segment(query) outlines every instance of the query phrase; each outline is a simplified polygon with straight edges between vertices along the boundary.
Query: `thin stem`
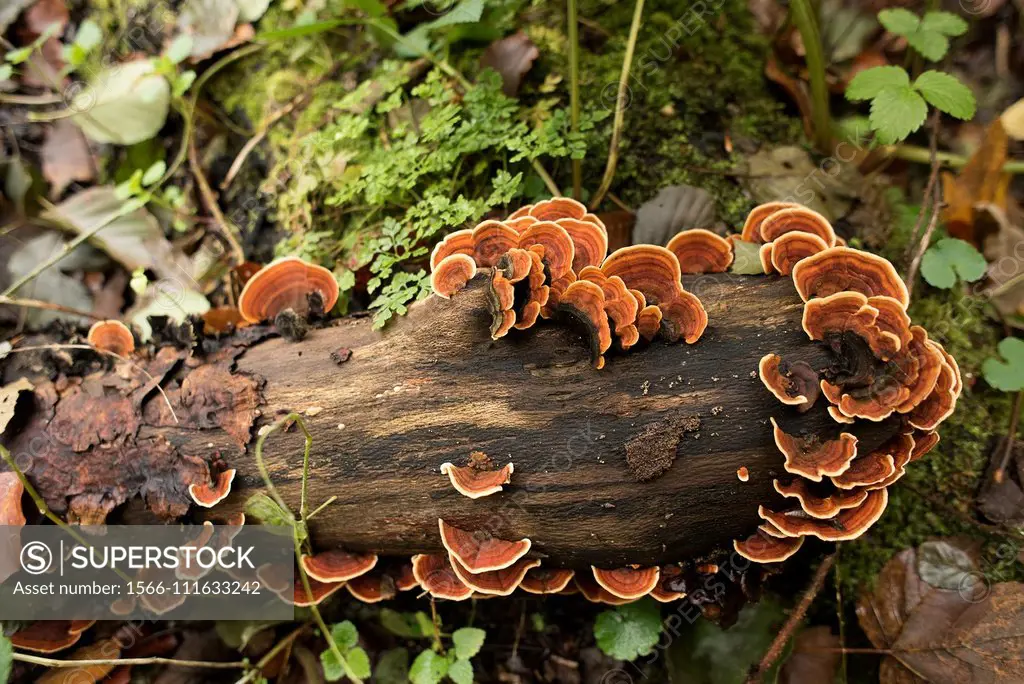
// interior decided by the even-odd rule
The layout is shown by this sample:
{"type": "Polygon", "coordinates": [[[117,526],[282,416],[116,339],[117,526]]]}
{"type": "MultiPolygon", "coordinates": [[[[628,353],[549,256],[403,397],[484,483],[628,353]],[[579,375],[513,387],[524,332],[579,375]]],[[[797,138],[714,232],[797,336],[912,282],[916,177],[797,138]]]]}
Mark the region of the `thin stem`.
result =
{"type": "Polygon", "coordinates": [[[241,678],[235,684],[245,684],[260,673],[266,666],[272,660],[283,650],[291,645],[301,633],[307,629],[307,625],[302,624],[287,635],[257,661],[256,665],[251,669],[241,678]]]}
{"type": "Polygon", "coordinates": [[[644,0],[636,0],[635,6],[618,87],[612,134],[606,167],[599,187],[591,201],[590,208],[597,209],[610,187],[615,174],[618,156],[618,148],[622,132],[630,72],[634,53],[642,18],[644,0]]]}
{"type": "Polygon", "coordinates": [[[937,157],[937,144],[940,122],[938,109],[934,109],[930,123],[930,136],[929,148],[931,168],[922,199],[920,211],[911,234],[910,246],[913,246],[917,241],[919,232],[927,212],[927,208],[935,191],[935,185],[938,177],[939,165],[937,157]]]}
{"type": "Polygon", "coordinates": [[[1002,483],[1005,477],[1005,471],[1008,465],[1013,452],[1013,447],[1016,441],[1016,434],[1018,427],[1022,406],[1024,402],[1024,391],[1020,391],[1016,394],[1011,413],[1011,417],[1006,438],[1005,445],[999,466],[992,476],[995,483],[1002,483]]]}
{"type": "Polygon", "coordinates": [[[807,612],[823,586],[829,572],[833,567],[836,557],[834,553],[823,560],[816,571],[811,583],[801,598],[798,604],[790,614],[783,628],[778,632],[769,649],[761,660],[755,673],[747,680],[747,684],[757,684],[762,681],[765,674],[775,663],[781,655],[786,645],[802,622],[807,612]]]}
{"type": "MultiPolygon", "coordinates": [[[[884,146],[880,148],[881,152],[889,156],[909,162],[929,164],[931,160],[930,149],[912,145],[898,145],[896,146],[884,146]]],[[[950,152],[938,151],[936,157],[942,165],[952,168],[961,168],[968,163],[970,158],[950,152]]],[[[1024,160],[1010,160],[1003,164],[1002,173],[1019,174],[1024,173],[1024,160]]]]}
{"type": "Polygon", "coordinates": [[[228,243],[234,256],[234,265],[241,265],[245,260],[244,250],[234,234],[237,228],[229,222],[219,207],[218,200],[211,187],[201,167],[193,138],[188,141],[188,155],[189,165],[197,185],[204,204],[217,224],[224,238],[228,243]]]}
{"type": "Polygon", "coordinates": [[[805,50],[805,58],[809,73],[815,142],[820,151],[830,148],[832,137],[828,87],[826,78],[824,54],[814,6],[811,0],[792,0],[790,4],[792,19],[800,34],[805,50]]]}
{"type": "MultiPolygon", "coordinates": [[[[570,129],[573,134],[578,134],[580,116],[579,93],[579,49],[578,24],[576,0],[567,0],[568,44],[570,79],[570,129]]],[[[580,159],[572,159],[573,198],[580,200],[582,193],[582,168],[580,159]]]]}
{"type": "Polygon", "coordinates": [[[915,254],[908,270],[907,276],[905,280],[907,284],[908,297],[912,294],[917,272],[924,254],[927,250],[932,236],[937,225],[942,203],[941,194],[936,191],[932,200],[931,216],[925,232],[920,241],[915,254]]]}
{"type": "Polygon", "coordinates": [[[561,191],[557,184],[540,162],[536,159],[532,159],[531,164],[534,170],[543,181],[549,192],[551,192],[553,196],[561,196],[561,191]]]}
{"type": "Polygon", "coordinates": [[[307,520],[311,519],[317,515],[335,501],[339,498],[335,495],[336,496],[332,496],[311,512],[309,514],[306,518],[307,520]]]}
{"type": "Polygon", "coordinates": [[[15,652],[12,656],[13,660],[33,664],[56,668],[72,668],[109,665],[121,666],[126,665],[167,665],[190,668],[219,669],[244,669],[251,666],[247,661],[235,661],[225,662],[181,660],[163,657],[71,660],[55,659],[15,652]]]}
{"type": "Polygon", "coordinates": [[[53,303],[40,300],[18,298],[0,295],[0,305],[7,305],[26,308],[31,308],[54,311],[87,318],[95,321],[104,320],[103,318],[92,313],[53,303]]]}

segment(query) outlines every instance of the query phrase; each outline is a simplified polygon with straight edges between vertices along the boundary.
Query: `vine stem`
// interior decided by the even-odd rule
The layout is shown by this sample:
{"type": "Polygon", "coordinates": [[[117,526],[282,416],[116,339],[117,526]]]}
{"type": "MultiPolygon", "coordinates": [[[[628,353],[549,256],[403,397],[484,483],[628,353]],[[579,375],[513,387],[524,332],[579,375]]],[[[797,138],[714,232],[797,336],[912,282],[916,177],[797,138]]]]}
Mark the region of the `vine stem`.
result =
{"type": "Polygon", "coordinates": [[[644,0],[636,0],[635,6],[618,87],[611,139],[606,167],[599,187],[591,201],[590,208],[595,209],[599,206],[605,195],[609,190],[614,177],[618,158],[618,148],[622,131],[631,66],[642,18],[644,0]]]}
{"type": "Polygon", "coordinates": [[[833,554],[824,559],[819,566],[809,586],[777,635],[755,671],[747,681],[747,684],[759,684],[767,672],[775,663],[781,655],[788,642],[802,622],[807,612],[823,586],[827,577],[835,562],[837,556],[833,554]]]}
{"type": "MultiPolygon", "coordinates": [[[[576,0],[567,0],[568,44],[570,79],[570,125],[572,134],[578,134],[580,116],[579,93],[579,49],[578,24],[576,0]]],[[[572,172],[573,194],[574,199],[580,200],[582,193],[582,168],[580,159],[572,159],[572,172]]]]}
{"type": "Polygon", "coordinates": [[[820,151],[828,150],[832,141],[831,120],[829,106],[829,94],[826,80],[825,63],[820,33],[817,22],[815,8],[811,0],[792,0],[790,4],[792,19],[800,34],[805,50],[805,57],[809,73],[815,142],[820,151]]]}
{"type": "MultiPolygon", "coordinates": [[[[939,109],[934,109],[930,121],[929,152],[930,171],[921,202],[921,210],[915,222],[911,235],[910,245],[913,246],[916,242],[922,225],[927,212],[927,208],[935,191],[935,187],[938,176],[939,166],[937,155],[937,144],[940,124],[939,109]]],[[[912,284],[907,286],[912,287],[912,284]]]]}
{"type": "MultiPolygon", "coordinates": [[[[309,457],[312,441],[312,437],[302,417],[297,413],[291,413],[273,424],[259,436],[254,449],[254,456],[257,466],[268,492],[281,509],[291,518],[295,560],[303,589],[308,597],[313,597],[309,578],[302,563],[302,543],[299,536],[299,521],[305,527],[307,518],[306,513],[307,490],[309,473],[309,457]],[[298,425],[305,437],[301,498],[300,508],[301,518],[297,521],[293,513],[281,496],[270,476],[263,458],[263,446],[268,436],[294,423],[298,425]]],[[[317,606],[313,604],[308,607],[330,650],[344,670],[345,675],[356,684],[362,684],[362,679],[354,672],[337,645],[329,628],[323,618],[317,606]]]]}
{"type": "Polygon", "coordinates": [[[113,659],[99,659],[71,660],[55,659],[16,652],[12,654],[12,660],[33,664],[57,668],[65,668],[112,665],[118,666],[125,665],[169,665],[181,667],[213,669],[244,669],[250,667],[249,663],[245,661],[236,661],[228,662],[179,660],[171,658],[157,657],[113,659]]]}

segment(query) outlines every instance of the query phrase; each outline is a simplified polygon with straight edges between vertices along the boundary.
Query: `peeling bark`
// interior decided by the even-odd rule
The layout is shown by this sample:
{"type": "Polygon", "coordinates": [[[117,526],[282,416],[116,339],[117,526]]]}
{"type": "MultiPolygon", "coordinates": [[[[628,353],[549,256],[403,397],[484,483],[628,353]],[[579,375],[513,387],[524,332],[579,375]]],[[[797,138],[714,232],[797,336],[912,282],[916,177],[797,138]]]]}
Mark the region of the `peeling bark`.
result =
{"type": "MultiPolygon", "coordinates": [[[[430,297],[383,333],[373,332],[368,319],[344,319],[296,344],[279,339],[181,359],[162,383],[181,423],[175,424],[158,392],[148,391],[141,410],[117,427],[94,425],[85,435],[59,433],[51,426],[63,413],[64,396],[46,403],[47,388],[36,389],[36,413],[11,442],[14,447],[45,435],[59,446],[57,455],[27,469],[49,501],[76,512],[78,501],[106,510],[132,496],[145,495],[151,508],[172,516],[185,510],[188,478],[209,479],[208,464],[218,452],[239,474],[230,499],[203,515],[220,519],[242,508],[247,497],[262,487],[251,453],[255,428],[293,411],[304,413],[313,437],[310,505],[339,497],[312,521],[312,539],[321,550],[337,546],[397,555],[441,551],[437,518],[465,529],[486,529],[502,539],[532,538],[533,553],[552,566],[650,564],[706,557],[756,528],[758,505],[777,501],[771,478],[782,473],[783,457],[774,446],[769,417],[775,417],[788,432],[833,435],[840,431],[821,403],[805,414],[780,404],[757,378],[758,359],[772,351],[819,368],[829,364],[829,350],[808,340],[799,323],[804,306],[788,278],[716,274],[684,278],[685,286],[700,297],[711,319],[706,333],[695,345],[656,343],[610,355],[603,371],[591,368],[588,341],[566,321],[545,323],[494,342],[489,335],[483,276],[449,300],[430,297]],[[462,465],[478,449],[499,462],[514,461],[515,473],[503,492],[474,501],[458,494],[438,468],[444,461],[462,465]],[[646,450],[658,456],[660,474],[640,483],[626,455],[646,450]],[[102,470],[98,462],[110,454],[128,477],[102,470]],[[735,471],[746,466],[750,481],[739,482],[735,471]],[[699,428],[686,430],[690,417],[699,419],[699,428]]],[[[271,435],[263,452],[285,499],[298,507],[303,439],[293,433],[271,435]]],[[[894,433],[895,421],[854,425],[865,450],[878,445],[894,433]]],[[[133,391],[89,377],[81,383],[100,386],[114,416],[133,391]]]]}

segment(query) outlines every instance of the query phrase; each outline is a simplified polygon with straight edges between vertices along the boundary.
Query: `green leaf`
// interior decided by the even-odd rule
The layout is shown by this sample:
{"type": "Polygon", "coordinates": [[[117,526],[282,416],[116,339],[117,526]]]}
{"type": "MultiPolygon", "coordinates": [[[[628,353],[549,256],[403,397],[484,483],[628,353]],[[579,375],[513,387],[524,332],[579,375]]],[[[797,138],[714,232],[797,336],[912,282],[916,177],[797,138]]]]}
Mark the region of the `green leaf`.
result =
{"type": "Polygon", "coordinates": [[[982,368],[986,381],[996,389],[1009,392],[1015,392],[1024,389],[1024,340],[1017,338],[1011,337],[1002,340],[997,347],[1000,358],[989,358],[984,361],[982,368]]]}
{"type": "Polygon", "coordinates": [[[259,20],[266,12],[269,7],[271,0],[236,0],[239,10],[239,21],[249,23],[259,20]]]}
{"type": "Polygon", "coordinates": [[[0,64],[0,82],[10,80],[13,75],[14,71],[13,66],[9,64],[0,64]]]}
{"type": "Polygon", "coordinates": [[[926,13],[921,21],[920,30],[933,32],[952,37],[962,35],[967,32],[969,27],[967,22],[956,14],[944,11],[930,11],[926,13]]]}
{"type": "Polygon", "coordinates": [[[361,679],[368,679],[371,675],[371,666],[368,654],[362,647],[354,647],[345,655],[352,672],[361,679]]]}
{"type": "Polygon", "coordinates": [[[936,32],[920,30],[906,36],[909,45],[930,61],[939,61],[944,57],[949,48],[949,41],[946,36],[936,32]]]}
{"type": "Polygon", "coordinates": [[[662,630],[661,614],[659,605],[648,598],[634,603],[627,604],[600,614],[595,621],[594,634],[598,646],[606,655],[618,659],[631,661],[650,652],[657,643],[662,630]]]}
{"type": "Polygon", "coordinates": [[[164,55],[174,64],[178,64],[182,62],[190,56],[193,48],[194,41],[191,35],[183,33],[177,36],[172,42],[164,55]]]}
{"type": "Polygon", "coordinates": [[[845,94],[847,99],[851,101],[869,100],[875,97],[885,88],[906,86],[910,84],[909,74],[901,67],[895,66],[880,66],[864,70],[855,75],[848,85],[845,94]]]}
{"type": "Polygon", "coordinates": [[[467,660],[458,660],[451,664],[448,671],[448,677],[456,684],[473,684],[474,678],[472,664],[467,660]]]}
{"type": "Polygon", "coordinates": [[[33,51],[33,47],[29,46],[27,47],[21,48],[7,52],[5,56],[6,61],[12,64],[17,65],[23,63],[29,59],[33,51]]]}
{"type": "Polygon", "coordinates": [[[404,684],[409,681],[409,651],[404,648],[396,648],[386,651],[379,657],[374,675],[374,681],[378,684],[404,684]]]}
{"type": "Polygon", "coordinates": [[[286,512],[272,499],[266,494],[259,492],[250,497],[245,504],[245,514],[265,525],[289,527],[293,524],[292,517],[286,512]]]}
{"type": "Polygon", "coordinates": [[[759,255],[760,245],[752,242],[748,242],[736,239],[733,243],[734,259],[730,269],[731,273],[743,275],[763,275],[764,271],[759,255]]]}
{"type": "Polygon", "coordinates": [[[327,681],[337,681],[346,675],[344,668],[332,650],[328,649],[320,653],[320,660],[324,672],[324,676],[327,681]]]}
{"type": "Polygon", "coordinates": [[[191,70],[187,70],[179,74],[175,79],[173,84],[172,93],[173,97],[180,97],[184,95],[192,85],[196,79],[197,76],[195,71],[191,70]]]}
{"type": "Polygon", "coordinates": [[[74,45],[78,47],[83,51],[87,53],[99,46],[102,41],[103,35],[102,31],[98,24],[91,20],[86,20],[80,24],[74,40],[74,45]]]}
{"type": "Polygon", "coordinates": [[[389,608],[381,608],[379,618],[382,626],[394,635],[404,638],[421,638],[431,636],[433,632],[429,617],[421,611],[416,613],[401,613],[389,608]]]}
{"type": "Polygon", "coordinates": [[[13,660],[13,647],[9,639],[0,632],[0,683],[5,683],[9,681],[13,660]]]}
{"type": "Polygon", "coordinates": [[[129,145],[154,137],[165,124],[170,102],[170,85],[164,77],[154,73],[154,66],[152,60],[143,60],[120,65],[100,72],[94,80],[73,98],[68,108],[75,113],[71,118],[89,138],[96,142],[129,145]]]}
{"type": "Polygon", "coordinates": [[[157,182],[163,176],[166,171],[167,167],[166,163],[162,159],[155,162],[146,170],[141,179],[141,184],[146,187],[147,187],[157,182]]]}
{"type": "Polygon", "coordinates": [[[891,32],[902,36],[906,36],[917,31],[921,24],[920,18],[912,12],[903,8],[884,9],[878,13],[878,19],[885,29],[891,32]]]}
{"type": "Polygon", "coordinates": [[[953,75],[935,70],[923,72],[914,82],[914,88],[921,93],[928,102],[938,109],[959,119],[966,120],[973,118],[976,110],[976,102],[973,94],[969,88],[953,75]]]}
{"type": "Polygon", "coordinates": [[[409,671],[409,681],[413,684],[439,684],[447,673],[449,668],[448,660],[431,650],[425,650],[416,657],[409,671]]]}
{"type": "Polygon", "coordinates": [[[452,10],[426,25],[431,30],[459,24],[474,23],[479,22],[483,13],[484,5],[483,0],[461,0],[452,10]]]}
{"type": "Polygon", "coordinates": [[[921,272],[926,281],[934,287],[948,289],[954,286],[959,279],[970,283],[981,278],[986,272],[988,265],[983,255],[969,243],[955,238],[945,238],[932,245],[923,256],[921,264],[921,272]]]}
{"type": "Polygon", "coordinates": [[[486,631],[482,629],[470,627],[466,627],[456,630],[452,635],[452,639],[456,655],[461,660],[468,660],[477,654],[482,647],[486,638],[486,631]]]}
{"type": "Polygon", "coordinates": [[[884,144],[893,144],[903,140],[911,133],[919,129],[925,120],[927,113],[927,105],[920,95],[909,86],[884,88],[871,102],[870,121],[879,141],[884,144]]]}
{"type": "Polygon", "coordinates": [[[356,626],[350,621],[346,620],[342,622],[335,624],[331,627],[331,634],[339,649],[343,652],[345,652],[355,647],[358,642],[358,632],[356,626]]]}

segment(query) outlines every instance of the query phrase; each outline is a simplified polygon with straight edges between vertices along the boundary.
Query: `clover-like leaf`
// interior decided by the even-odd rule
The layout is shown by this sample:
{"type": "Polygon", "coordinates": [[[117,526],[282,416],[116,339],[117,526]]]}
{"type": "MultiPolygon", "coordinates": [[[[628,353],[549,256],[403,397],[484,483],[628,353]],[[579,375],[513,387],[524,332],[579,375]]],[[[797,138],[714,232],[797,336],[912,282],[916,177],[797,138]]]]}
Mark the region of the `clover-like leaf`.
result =
{"type": "Polygon", "coordinates": [[[662,629],[660,610],[658,605],[647,598],[637,602],[628,604],[601,613],[595,622],[594,633],[597,644],[606,655],[618,659],[631,661],[650,652],[657,643],[662,629]]]}
{"type": "Polygon", "coordinates": [[[969,88],[953,75],[939,71],[931,70],[923,73],[915,80],[914,87],[931,105],[944,112],[962,120],[968,120],[974,117],[976,109],[975,97],[969,88]]]}
{"type": "Polygon", "coordinates": [[[371,666],[368,654],[362,647],[355,647],[348,651],[346,658],[353,673],[361,679],[368,679],[371,675],[371,666]]]}
{"type": "Polygon", "coordinates": [[[921,272],[926,281],[934,287],[949,289],[959,281],[972,282],[978,280],[986,273],[987,263],[983,255],[969,243],[955,238],[945,238],[930,247],[923,256],[921,264],[921,272]]]}
{"type": "Polygon", "coordinates": [[[920,23],[920,30],[934,32],[951,37],[962,35],[968,31],[968,26],[967,22],[957,15],[950,12],[942,11],[928,11],[923,17],[920,23]]]}
{"type": "Polygon", "coordinates": [[[474,678],[472,664],[467,660],[458,660],[450,665],[447,675],[455,684],[473,684],[474,678]]]}
{"type": "Polygon", "coordinates": [[[468,660],[477,654],[481,649],[486,638],[486,631],[482,629],[469,627],[465,627],[457,630],[452,634],[452,639],[456,655],[460,660],[468,660]]]}
{"type": "Polygon", "coordinates": [[[331,626],[331,634],[337,646],[343,653],[355,647],[358,642],[358,632],[356,627],[349,619],[331,626]]]}
{"type": "Polygon", "coordinates": [[[1015,392],[1024,389],[1024,340],[1011,337],[1002,340],[998,346],[998,353],[1001,358],[989,358],[984,361],[982,369],[986,381],[993,387],[1002,391],[1015,392]]]}
{"type": "Polygon", "coordinates": [[[449,670],[449,663],[447,659],[431,650],[425,650],[416,657],[409,671],[409,681],[413,684],[439,684],[449,670]]]}
{"type": "Polygon", "coordinates": [[[919,129],[924,122],[927,115],[927,106],[921,95],[908,86],[883,88],[871,101],[870,121],[879,141],[884,144],[892,144],[902,141],[911,133],[919,129]]]}
{"type": "Polygon", "coordinates": [[[891,87],[904,87],[910,85],[910,79],[905,69],[897,66],[880,66],[864,70],[856,74],[847,87],[845,94],[847,99],[851,101],[869,100],[877,96],[883,89],[891,87]]]}
{"type": "Polygon", "coordinates": [[[878,13],[878,19],[885,29],[891,32],[902,36],[906,36],[918,30],[921,24],[921,19],[914,13],[904,8],[893,8],[883,10],[878,13]]]}

